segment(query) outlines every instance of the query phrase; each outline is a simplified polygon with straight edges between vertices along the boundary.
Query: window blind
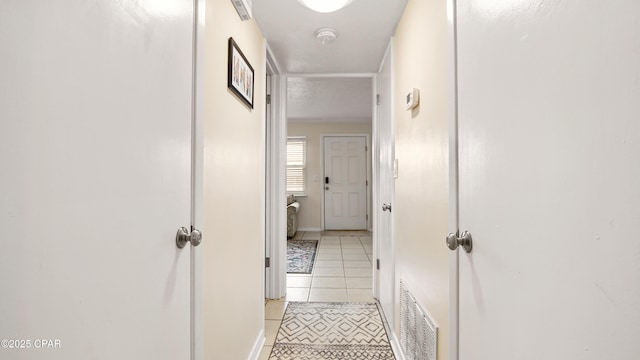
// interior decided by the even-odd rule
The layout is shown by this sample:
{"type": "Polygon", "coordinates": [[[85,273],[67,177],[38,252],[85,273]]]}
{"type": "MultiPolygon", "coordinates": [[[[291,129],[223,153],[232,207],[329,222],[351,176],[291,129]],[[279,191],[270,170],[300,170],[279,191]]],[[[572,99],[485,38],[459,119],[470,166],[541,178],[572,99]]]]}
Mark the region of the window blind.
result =
{"type": "Polygon", "coordinates": [[[302,137],[288,137],[287,142],[287,193],[290,193],[300,195],[306,195],[306,175],[305,177],[306,169],[306,138],[302,137]]]}

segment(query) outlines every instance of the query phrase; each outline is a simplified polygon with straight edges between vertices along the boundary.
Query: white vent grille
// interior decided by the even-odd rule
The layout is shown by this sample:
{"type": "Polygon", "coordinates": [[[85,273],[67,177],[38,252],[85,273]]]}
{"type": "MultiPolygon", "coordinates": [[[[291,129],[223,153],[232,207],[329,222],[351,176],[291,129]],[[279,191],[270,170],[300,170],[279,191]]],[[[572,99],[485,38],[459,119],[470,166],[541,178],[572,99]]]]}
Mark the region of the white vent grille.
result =
{"type": "Polygon", "coordinates": [[[408,290],[401,280],[400,287],[400,346],[404,355],[407,360],[437,360],[437,337],[438,329],[432,318],[419,306],[414,297],[408,290]]]}
{"type": "Polygon", "coordinates": [[[252,0],[231,0],[238,14],[243,21],[251,19],[252,15],[252,0]]]}

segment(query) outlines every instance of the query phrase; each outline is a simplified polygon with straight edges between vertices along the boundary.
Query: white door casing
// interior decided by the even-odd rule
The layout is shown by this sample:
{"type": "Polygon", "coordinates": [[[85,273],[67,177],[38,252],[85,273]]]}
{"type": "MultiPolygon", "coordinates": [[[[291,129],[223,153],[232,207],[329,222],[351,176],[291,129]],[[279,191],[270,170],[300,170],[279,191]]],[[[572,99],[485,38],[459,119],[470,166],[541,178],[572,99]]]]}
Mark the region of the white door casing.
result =
{"type": "Polygon", "coordinates": [[[193,2],[182,0],[112,3],[75,1],[63,2],[20,1],[2,6],[0,40],[8,51],[0,58],[3,80],[0,85],[0,164],[5,170],[0,178],[0,221],[3,250],[0,254],[0,280],[4,286],[0,303],[0,338],[29,341],[31,349],[0,349],[13,359],[105,359],[122,358],[189,359],[191,350],[190,248],[179,249],[174,245],[177,228],[190,225],[191,209],[191,174],[193,2]],[[42,339],[57,341],[57,348],[42,348],[42,339]]]}
{"type": "Polygon", "coordinates": [[[268,60],[267,62],[266,84],[266,93],[267,101],[265,101],[266,106],[265,115],[265,199],[265,289],[264,298],[268,299],[272,298],[271,293],[272,287],[271,283],[275,281],[272,267],[270,263],[272,256],[273,241],[276,240],[271,236],[274,232],[276,214],[271,213],[271,209],[274,205],[275,200],[273,197],[274,194],[270,191],[273,177],[271,163],[272,156],[271,152],[273,148],[271,138],[273,117],[271,100],[272,86],[272,71],[268,60]]]}
{"type": "Polygon", "coordinates": [[[471,231],[474,247],[470,254],[459,252],[459,359],[636,359],[640,353],[640,240],[633,235],[640,218],[640,87],[637,82],[640,65],[638,30],[640,4],[636,1],[619,1],[614,4],[593,0],[549,1],[533,6],[529,2],[457,1],[458,61],[459,229],[471,231]]]}
{"type": "Polygon", "coordinates": [[[390,211],[382,211],[383,204],[393,204],[395,181],[393,172],[394,162],[394,147],[392,87],[392,68],[393,40],[391,40],[376,79],[376,96],[377,100],[374,130],[374,163],[376,167],[376,175],[374,179],[374,186],[376,197],[373,208],[374,218],[374,228],[373,235],[376,240],[376,259],[379,259],[380,267],[375,273],[376,289],[376,296],[380,303],[388,324],[394,324],[395,304],[395,246],[393,228],[393,205],[390,211]]]}
{"type": "Polygon", "coordinates": [[[267,221],[266,252],[271,261],[267,273],[266,286],[266,298],[271,299],[278,299],[284,296],[287,288],[286,280],[287,272],[287,246],[286,242],[287,236],[286,203],[278,199],[286,198],[286,158],[287,126],[285,113],[286,109],[286,76],[280,74],[280,70],[271,50],[265,40],[267,64],[267,71],[270,75],[270,82],[267,90],[271,97],[271,102],[267,112],[268,120],[266,124],[267,140],[267,154],[266,185],[267,221]]]}
{"type": "MultiPolygon", "coordinates": [[[[449,160],[449,195],[448,218],[448,232],[454,234],[458,232],[458,150],[458,130],[457,126],[458,118],[457,89],[457,7],[457,0],[447,0],[447,92],[448,98],[449,160]]],[[[458,251],[451,251],[449,257],[449,342],[448,347],[450,360],[459,360],[459,322],[458,318],[459,312],[459,256],[458,251]]]]}
{"type": "MultiPolygon", "coordinates": [[[[206,37],[205,33],[206,17],[206,0],[194,0],[193,4],[194,24],[193,22],[192,63],[192,114],[191,147],[191,226],[200,230],[206,238],[206,229],[204,224],[204,135],[205,89],[207,78],[202,75],[208,65],[206,61],[206,37]]],[[[191,246],[191,360],[204,360],[204,295],[203,249],[205,245],[198,247],[191,246]]]]}
{"type": "Polygon", "coordinates": [[[267,215],[266,224],[267,229],[266,238],[266,255],[270,260],[270,266],[266,270],[266,298],[277,299],[285,295],[286,287],[286,204],[278,199],[286,198],[286,188],[284,175],[286,171],[286,151],[281,150],[286,148],[286,123],[284,115],[286,95],[286,80],[280,73],[278,65],[265,39],[267,70],[270,79],[267,85],[267,92],[270,96],[270,102],[267,109],[266,138],[266,197],[267,215]]]}
{"type": "Polygon", "coordinates": [[[367,195],[366,136],[326,136],[323,141],[324,149],[324,205],[324,228],[328,230],[367,230],[367,225],[366,211],[367,207],[367,195]]]}
{"type": "Polygon", "coordinates": [[[267,229],[266,240],[266,256],[270,258],[270,266],[266,271],[266,297],[270,299],[277,299],[283,297],[286,291],[286,272],[287,268],[286,249],[286,203],[279,200],[286,197],[286,113],[286,76],[281,74],[276,59],[265,39],[265,47],[267,63],[267,71],[270,75],[270,83],[268,90],[271,96],[271,103],[268,109],[268,121],[265,128],[266,132],[266,181],[267,191],[266,195],[267,217],[266,225],[267,229]]]}

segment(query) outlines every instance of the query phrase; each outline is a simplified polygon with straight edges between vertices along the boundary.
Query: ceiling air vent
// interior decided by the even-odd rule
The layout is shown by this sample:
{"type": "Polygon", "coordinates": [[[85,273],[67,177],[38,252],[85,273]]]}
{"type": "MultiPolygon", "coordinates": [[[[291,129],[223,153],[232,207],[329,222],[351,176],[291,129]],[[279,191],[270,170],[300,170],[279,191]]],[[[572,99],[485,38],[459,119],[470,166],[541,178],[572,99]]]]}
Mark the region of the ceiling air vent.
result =
{"type": "Polygon", "coordinates": [[[238,14],[243,21],[251,19],[252,15],[252,10],[251,12],[252,4],[252,0],[231,0],[238,14]]]}

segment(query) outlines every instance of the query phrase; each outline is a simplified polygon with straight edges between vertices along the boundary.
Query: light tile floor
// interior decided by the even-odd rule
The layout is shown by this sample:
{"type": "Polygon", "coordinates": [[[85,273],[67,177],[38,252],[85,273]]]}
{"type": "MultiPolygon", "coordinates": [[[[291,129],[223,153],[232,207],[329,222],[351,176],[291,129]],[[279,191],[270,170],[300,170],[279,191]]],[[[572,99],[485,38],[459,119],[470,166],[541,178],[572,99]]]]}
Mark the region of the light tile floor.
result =
{"type": "Polygon", "coordinates": [[[315,263],[312,274],[287,274],[287,293],[285,298],[267,301],[265,311],[265,345],[260,355],[259,360],[268,359],[288,301],[356,302],[375,302],[372,293],[372,274],[373,270],[372,255],[372,240],[371,233],[367,231],[326,231],[324,232],[297,232],[294,239],[319,240],[315,263]]]}

